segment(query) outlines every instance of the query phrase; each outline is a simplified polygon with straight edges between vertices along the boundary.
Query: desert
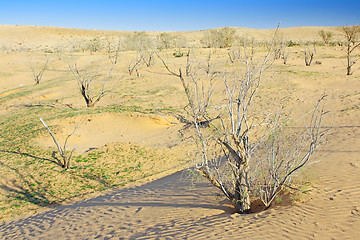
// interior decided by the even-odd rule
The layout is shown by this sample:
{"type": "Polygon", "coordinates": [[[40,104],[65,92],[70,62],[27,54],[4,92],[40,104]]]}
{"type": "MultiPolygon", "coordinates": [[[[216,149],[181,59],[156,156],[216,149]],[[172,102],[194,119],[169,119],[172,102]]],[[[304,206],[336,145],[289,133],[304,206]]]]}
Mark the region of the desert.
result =
{"type": "MultiPolygon", "coordinates": [[[[230,27],[198,31],[184,31],[180,32],[87,30],[44,26],[0,25],[0,239],[341,239],[357,239],[360,233],[360,120],[360,62],[352,64],[351,74],[347,75],[347,50],[343,27],[303,27],[260,29],[230,27]],[[244,60],[251,68],[264,70],[264,80],[256,91],[249,113],[254,125],[261,125],[265,119],[270,121],[269,109],[281,108],[284,113],[292,112],[291,119],[301,119],[293,122],[289,120],[290,129],[296,129],[311,116],[304,113],[314,110],[319,99],[324,96],[324,117],[316,130],[326,132],[307,163],[291,176],[292,186],[280,186],[267,208],[258,195],[250,196],[251,205],[247,214],[241,214],[217,184],[226,189],[227,183],[198,173],[196,158],[205,152],[200,144],[205,142],[212,151],[222,147],[216,142],[198,140],[197,135],[210,136],[216,128],[229,128],[220,122],[231,121],[221,114],[232,92],[223,83],[231,83],[231,73],[250,76],[252,71],[244,69],[244,60]],[[63,164],[65,160],[40,118],[44,121],[57,139],[68,164],[63,164]],[[198,79],[209,78],[211,82],[199,82],[199,90],[193,87],[198,79]],[[92,80],[89,92],[83,93],[88,79],[92,80]],[[311,55],[312,63],[306,66],[306,54],[311,55]],[[326,41],[321,33],[331,33],[326,41]],[[204,102],[210,94],[212,101],[204,102]],[[195,115],[202,117],[193,121],[195,115]],[[204,128],[201,121],[208,123],[204,128]]],[[[248,134],[250,139],[256,139],[266,130],[262,129],[248,134]]],[[[360,46],[351,53],[355,60],[360,57],[360,46]]],[[[308,146],[304,139],[304,148],[296,151],[296,160],[308,146]]],[[[231,155],[231,148],[223,143],[223,151],[231,155]]],[[[265,135],[267,140],[277,137],[276,132],[272,135],[265,135]]]]}

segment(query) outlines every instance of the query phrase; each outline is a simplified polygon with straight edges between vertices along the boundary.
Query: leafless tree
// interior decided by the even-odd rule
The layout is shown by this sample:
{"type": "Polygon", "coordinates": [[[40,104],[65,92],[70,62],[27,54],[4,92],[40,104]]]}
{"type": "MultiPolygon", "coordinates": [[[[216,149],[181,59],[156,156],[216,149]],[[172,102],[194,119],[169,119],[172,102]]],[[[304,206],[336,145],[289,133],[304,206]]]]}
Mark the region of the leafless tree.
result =
{"type": "Polygon", "coordinates": [[[224,75],[223,80],[225,90],[223,110],[218,124],[213,123],[219,135],[208,134],[200,128],[196,128],[199,141],[202,142],[201,164],[197,167],[199,171],[216,186],[220,188],[223,192],[233,203],[238,212],[247,214],[250,210],[250,196],[251,192],[250,177],[250,159],[256,145],[252,147],[249,141],[249,133],[255,125],[249,114],[250,107],[255,96],[262,82],[263,74],[274,59],[269,53],[265,56],[262,62],[258,63],[251,57],[245,53],[247,52],[244,48],[243,65],[243,71],[236,71],[230,74],[224,75]]]}
{"type": "MultiPolygon", "coordinates": [[[[283,59],[283,63],[286,64],[289,56],[290,54],[287,48],[288,47],[284,37],[275,37],[273,41],[270,43],[273,53],[275,59],[283,59]]],[[[279,24],[278,27],[279,29],[279,24]]]]}
{"type": "Polygon", "coordinates": [[[113,90],[116,84],[119,80],[115,82],[112,88],[106,90],[107,83],[111,81],[113,76],[112,77],[113,64],[111,64],[111,68],[106,76],[97,72],[84,70],[79,69],[75,60],[73,56],[72,60],[72,64],[69,64],[69,67],[74,76],[75,77],[81,93],[86,103],[87,107],[93,107],[98,102],[106,95],[113,90]],[[100,82],[98,81],[103,81],[100,92],[94,95],[94,89],[95,82],[100,82]]]}
{"type": "Polygon", "coordinates": [[[55,46],[54,51],[59,61],[60,60],[61,60],[63,56],[65,49],[65,47],[60,45],[56,47],[55,46]]]}
{"type": "Polygon", "coordinates": [[[315,45],[313,49],[312,48],[311,50],[309,46],[305,46],[304,49],[305,62],[306,66],[310,66],[313,60],[314,56],[314,55],[316,52],[315,45]]]}
{"type": "MultiPolygon", "coordinates": [[[[177,71],[171,70],[162,58],[160,58],[169,73],[179,78],[184,89],[188,102],[186,107],[187,119],[191,124],[190,133],[197,145],[196,156],[197,162],[196,169],[215,186],[219,188],[233,204],[239,213],[250,213],[251,197],[259,197],[264,202],[265,208],[269,206],[282,189],[290,183],[292,178],[297,171],[307,164],[313,152],[321,142],[324,133],[319,130],[324,112],[322,107],[323,97],[314,108],[309,122],[306,126],[304,132],[296,131],[289,137],[284,119],[288,119],[287,114],[281,113],[284,111],[264,112],[260,103],[256,104],[257,94],[264,80],[266,73],[275,59],[271,47],[263,57],[255,56],[244,46],[240,62],[232,69],[228,69],[221,74],[212,75],[207,73],[208,66],[200,67],[188,59],[185,67],[180,67],[177,71]],[[221,75],[222,87],[216,86],[221,75]],[[304,154],[304,147],[310,147],[304,154]],[[300,142],[292,143],[295,138],[300,142]],[[290,148],[295,145],[301,146],[294,148],[290,148]]],[[[208,73],[219,72],[213,70],[208,73]]]]}
{"type": "Polygon", "coordinates": [[[228,53],[229,59],[232,64],[241,60],[240,58],[241,56],[241,49],[239,48],[231,48],[229,52],[228,53]]]}
{"type": "Polygon", "coordinates": [[[358,26],[344,26],[343,29],[344,34],[346,38],[346,43],[347,65],[347,75],[351,75],[353,73],[352,70],[352,66],[356,63],[357,59],[353,56],[353,52],[356,48],[360,46],[360,27],[358,26]]]}
{"type": "Polygon", "coordinates": [[[118,41],[107,38],[106,39],[107,44],[106,48],[108,53],[108,56],[112,64],[117,64],[120,52],[123,50],[122,46],[122,42],[120,38],[119,38],[116,40],[118,41]]]}
{"type": "Polygon", "coordinates": [[[75,132],[77,128],[77,124],[76,123],[73,132],[69,134],[66,138],[62,149],[57,139],[50,129],[43,120],[41,117],[40,120],[44,126],[48,131],[52,138],[56,146],[57,147],[62,159],[61,160],[57,159],[58,160],[58,164],[64,168],[67,169],[71,166],[71,159],[73,154],[76,149],[77,146],[74,147],[70,153],[69,154],[66,150],[68,140],[75,132]]]}
{"type": "Polygon", "coordinates": [[[322,105],[323,97],[315,107],[309,124],[304,128],[305,132],[294,132],[290,134],[286,131],[286,122],[280,113],[269,113],[262,115],[252,109],[254,99],[262,83],[264,75],[274,58],[268,55],[259,63],[244,57],[245,70],[242,75],[235,73],[223,77],[226,95],[223,107],[224,111],[219,114],[220,118],[212,123],[215,130],[208,131],[195,124],[200,148],[199,154],[202,163],[197,166],[199,171],[225,194],[233,203],[238,212],[247,214],[250,210],[250,196],[259,196],[267,208],[286,184],[290,183],[291,177],[297,170],[306,165],[315,149],[321,142],[324,133],[320,129],[323,113],[322,105]],[[310,146],[306,152],[306,146],[310,146]]]}
{"type": "Polygon", "coordinates": [[[140,49],[139,51],[138,49],[138,54],[140,57],[140,58],[147,67],[149,67],[153,65],[154,61],[154,57],[156,50],[144,49],[140,49]]]}
{"type": "Polygon", "coordinates": [[[36,85],[40,84],[43,74],[47,67],[49,60],[47,56],[46,55],[46,60],[44,64],[40,67],[35,67],[33,63],[31,62],[30,61],[30,66],[33,76],[34,80],[36,85]]]}
{"type": "Polygon", "coordinates": [[[138,70],[138,66],[141,64],[142,60],[142,58],[141,57],[137,57],[134,61],[130,61],[128,65],[128,72],[130,76],[133,74],[134,70],[135,70],[137,77],[140,77],[140,74],[138,70]]]}

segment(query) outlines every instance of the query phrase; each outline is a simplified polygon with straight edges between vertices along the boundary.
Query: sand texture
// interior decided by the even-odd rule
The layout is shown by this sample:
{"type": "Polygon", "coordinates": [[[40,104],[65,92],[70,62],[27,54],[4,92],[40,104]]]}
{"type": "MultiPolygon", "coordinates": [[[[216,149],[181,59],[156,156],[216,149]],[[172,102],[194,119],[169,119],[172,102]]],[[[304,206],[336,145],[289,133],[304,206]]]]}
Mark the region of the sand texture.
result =
{"type": "Polygon", "coordinates": [[[359,150],[352,149],[345,146],[356,144],[360,146],[356,135],[360,133],[359,128],[345,128],[343,133],[335,132],[334,137],[339,138],[350,135],[354,142],[344,141],[339,144],[330,145],[320,154],[327,158],[319,163],[313,165],[318,175],[319,181],[307,202],[276,207],[263,212],[246,215],[237,214],[217,189],[208,183],[201,180],[192,185],[190,180],[184,172],[179,172],[144,185],[135,188],[112,190],[98,197],[58,207],[46,212],[0,225],[0,238],[5,239],[207,239],[332,239],[356,239],[360,231],[358,227],[360,223],[359,156],[359,150]]]}

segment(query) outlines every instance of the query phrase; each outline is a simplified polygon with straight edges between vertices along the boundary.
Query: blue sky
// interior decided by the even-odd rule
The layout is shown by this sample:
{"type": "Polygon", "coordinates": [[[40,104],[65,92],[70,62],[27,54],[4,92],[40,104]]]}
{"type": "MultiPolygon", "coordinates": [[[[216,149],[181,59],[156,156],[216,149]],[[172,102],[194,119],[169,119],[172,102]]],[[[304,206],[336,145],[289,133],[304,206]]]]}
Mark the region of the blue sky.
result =
{"type": "Polygon", "coordinates": [[[360,25],[360,0],[321,1],[299,0],[276,1],[262,0],[233,1],[227,0],[220,1],[206,0],[196,0],[172,1],[158,0],[154,1],[136,0],[125,0],[121,1],[109,0],[96,1],[72,0],[47,1],[17,0],[0,0],[0,24],[52,26],[87,29],[119,30],[136,31],[180,31],[201,30],[225,26],[267,29],[276,27],[277,23],[281,21],[281,27],[310,26],[329,26],[360,25]]]}

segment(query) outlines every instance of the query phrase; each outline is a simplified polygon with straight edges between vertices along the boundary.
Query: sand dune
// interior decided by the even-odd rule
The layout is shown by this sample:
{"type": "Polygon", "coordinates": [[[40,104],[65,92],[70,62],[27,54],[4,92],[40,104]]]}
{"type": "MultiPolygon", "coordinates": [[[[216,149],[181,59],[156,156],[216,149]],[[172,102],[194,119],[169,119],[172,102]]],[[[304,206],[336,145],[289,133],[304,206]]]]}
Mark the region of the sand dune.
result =
{"type": "MultiPolygon", "coordinates": [[[[237,214],[216,188],[202,180],[195,182],[194,187],[186,172],[178,172],[174,174],[138,187],[126,189],[112,190],[98,197],[63,206],[56,207],[52,210],[26,218],[12,221],[0,225],[1,232],[0,237],[4,239],[160,239],[308,239],[356,239],[359,233],[360,215],[359,201],[360,197],[359,178],[360,174],[359,157],[360,150],[347,148],[348,142],[344,141],[339,144],[330,144],[319,154],[324,157],[323,161],[312,166],[318,177],[318,182],[315,189],[310,194],[310,199],[303,203],[281,205],[263,212],[246,215],[237,214]]],[[[335,131],[332,138],[337,139],[343,131],[354,139],[360,132],[360,128],[354,127],[335,131]]]]}
{"type": "MultiPolygon", "coordinates": [[[[39,213],[5,220],[0,224],[0,239],[358,239],[360,235],[360,97],[359,66],[355,65],[353,76],[345,76],[345,55],[343,46],[317,47],[316,63],[309,67],[304,66],[302,47],[293,47],[287,66],[276,61],[274,69],[278,71],[274,83],[268,84],[266,90],[279,89],[273,94],[282,95],[289,93],[297,98],[313,99],[325,92],[327,96],[327,109],[330,113],[323,124],[330,128],[326,143],[313,157],[314,161],[309,167],[312,186],[311,191],[298,197],[295,201],[285,198],[269,210],[243,215],[235,213],[232,206],[217,189],[203,179],[188,175],[185,170],[174,173],[180,167],[171,154],[182,157],[189,147],[181,142],[179,135],[181,125],[171,126],[162,116],[154,114],[114,112],[104,112],[102,107],[114,104],[127,107],[135,103],[145,109],[150,107],[167,109],[171,106],[180,109],[184,102],[180,84],[172,79],[160,64],[148,71],[142,70],[143,79],[132,76],[115,88],[116,96],[106,96],[99,104],[101,112],[79,115],[80,127],[70,141],[70,147],[78,145],[78,153],[83,154],[97,148],[118,151],[111,145],[118,143],[135,144],[164,151],[176,146],[176,151],[169,153],[165,163],[160,163],[171,170],[136,181],[124,188],[113,189],[79,200],[42,208],[38,206],[32,210],[39,213]]],[[[27,53],[19,52],[9,53],[1,52],[0,63],[8,68],[0,71],[0,116],[13,115],[13,122],[19,112],[38,107],[47,107],[61,115],[67,109],[81,109],[85,104],[70,73],[66,72],[67,65],[55,59],[42,84],[35,87],[25,58],[27,53]]],[[[97,36],[115,36],[126,32],[69,29],[31,26],[0,26],[0,46],[17,47],[27,46],[42,49],[47,45],[54,47],[76,38],[89,40],[97,36]]],[[[50,157],[35,157],[30,154],[1,149],[0,166],[6,187],[17,183],[18,155],[45,166],[50,157]],[[15,155],[14,165],[6,163],[10,155],[15,155]],[[6,164],[13,168],[5,168],[6,164]]],[[[341,37],[340,28],[305,27],[280,29],[285,38],[300,41],[319,40],[318,31],[324,29],[333,31],[335,40],[341,37]]],[[[62,141],[73,128],[73,119],[68,116],[49,121],[49,126],[54,127],[56,134],[62,141]]],[[[38,134],[40,127],[34,132],[33,145],[50,152],[54,149],[51,137],[38,134]]],[[[269,39],[274,30],[237,29],[237,33],[264,39],[269,39]]],[[[102,61],[102,53],[91,55],[80,53],[81,62],[102,61]]],[[[202,31],[181,33],[191,41],[199,41],[202,31]]],[[[134,56],[126,52],[118,66],[126,70],[126,64],[134,56]]],[[[0,136],[1,143],[9,143],[9,136],[0,136]]],[[[57,174],[65,179],[67,175],[60,175],[61,168],[54,165],[57,174]]],[[[4,187],[1,191],[0,200],[6,202],[4,187]]],[[[42,53],[33,53],[35,57],[42,57],[42,53]]],[[[226,56],[224,49],[218,52],[226,56]]]]}

